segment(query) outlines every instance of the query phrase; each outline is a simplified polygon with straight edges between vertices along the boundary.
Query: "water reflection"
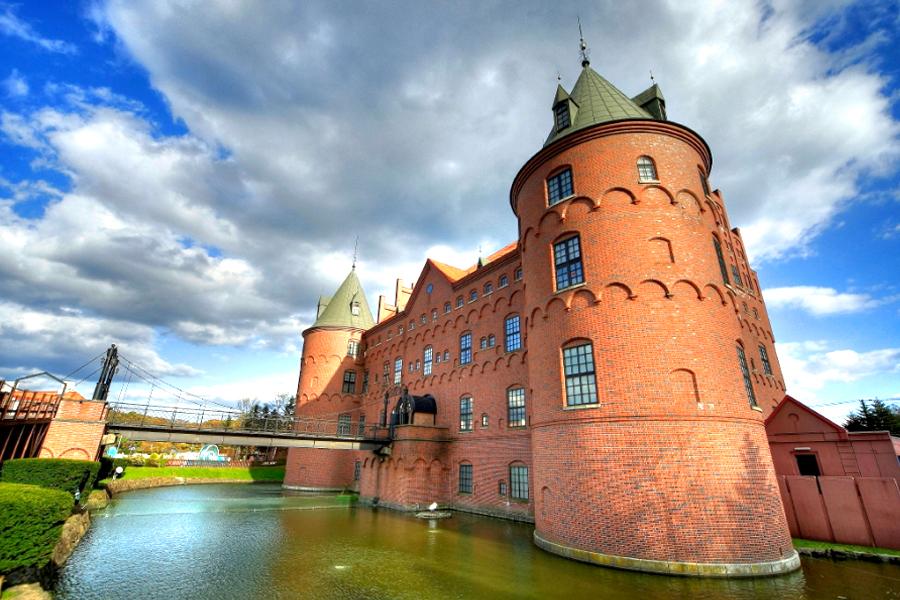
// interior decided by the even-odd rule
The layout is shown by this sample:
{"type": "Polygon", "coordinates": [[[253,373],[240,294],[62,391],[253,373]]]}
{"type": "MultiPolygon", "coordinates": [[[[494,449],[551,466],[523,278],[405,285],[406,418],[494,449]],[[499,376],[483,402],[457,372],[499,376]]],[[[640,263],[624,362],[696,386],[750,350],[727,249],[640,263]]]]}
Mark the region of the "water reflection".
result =
{"type": "Polygon", "coordinates": [[[531,543],[531,526],[461,514],[439,521],[422,520],[391,511],[347,507],[333,497],[310,496],[284,492],[276,485],[193,486],[135,491],[116,500],[98,518],[62,573],[57,599],[113,599],[147,598],[238,599],[301,598],[344,599],[507,598],[584,598],[697,599],[900,598],[900,567],[851,561],[803,560],[803,571],[776,578],[748,580],[687,579],[632,573],[584,565],[543,552],[531,543]]]}

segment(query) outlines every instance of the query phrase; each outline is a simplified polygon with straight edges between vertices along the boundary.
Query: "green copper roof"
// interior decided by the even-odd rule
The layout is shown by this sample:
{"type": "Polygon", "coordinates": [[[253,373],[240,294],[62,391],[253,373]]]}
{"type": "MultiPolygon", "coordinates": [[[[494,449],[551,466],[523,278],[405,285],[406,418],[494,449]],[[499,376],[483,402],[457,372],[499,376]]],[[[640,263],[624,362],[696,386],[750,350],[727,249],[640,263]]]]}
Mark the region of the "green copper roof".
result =
{"type": "MultiPolygon", "coordinates": [[[[554,127],[547,139],[545,146],[570,133],[596,124],[616,120],[633,118],[638,119],[655,119],[652,115],[641,108],[633,101],[585,63],[582,71],[570,95],[571,99],[578,107],[570,126],[558,131],[554,127]]],[[[558,87],[554,105],[559,101],[561,87],[558,87]]]]}
{"type": "Polygon", "coordinates": [[[375,324],[362,287],[354,269],[350,273],[335,293],[331,298],[325,297],[320,297],[318,315],[313,327],[330,326],[355,328],[365,330],[369,329],[375,324]]]}

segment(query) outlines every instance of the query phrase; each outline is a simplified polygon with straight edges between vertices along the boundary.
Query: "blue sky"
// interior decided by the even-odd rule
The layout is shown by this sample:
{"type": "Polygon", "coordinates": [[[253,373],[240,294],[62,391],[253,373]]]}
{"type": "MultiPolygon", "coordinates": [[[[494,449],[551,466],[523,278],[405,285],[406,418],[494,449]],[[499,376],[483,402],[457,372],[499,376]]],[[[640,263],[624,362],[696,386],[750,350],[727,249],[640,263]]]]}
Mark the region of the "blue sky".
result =
{"type": "MultiPolygon", "coordinates": [[[[310,324],[318,295],[332,292],[349,269],[354,236],[361,238],[359,271],[373,306],[397,276],[414,281],[426,255],[464,266],[516,237],[507,197],[512,177],[547,135],[557,72],[568,87],[578,74],[576,15],[581,15],[595,68],[629,95],[645,89],[651,68],[665,93],[670,118],[703,134],[716,157],[711,182],[723,192],[734,225],[741,228],[764,289],[790,393],[839,420],[860,397],[900,398],[900,172],[898,168],[900,121],[900,7],[894,2],[573,3],[398,4],[378,10],[340,2],[95,2],[0,3],[0,376],[15,377],[41,368],[65,375],[115,341],[129,358],[195,394],[227,401],[292,392],[296,385],[301,330],[310,324]]],[[[137,399],[149,393],[147,386],[137,383],[112,393],[137,399]]]]}

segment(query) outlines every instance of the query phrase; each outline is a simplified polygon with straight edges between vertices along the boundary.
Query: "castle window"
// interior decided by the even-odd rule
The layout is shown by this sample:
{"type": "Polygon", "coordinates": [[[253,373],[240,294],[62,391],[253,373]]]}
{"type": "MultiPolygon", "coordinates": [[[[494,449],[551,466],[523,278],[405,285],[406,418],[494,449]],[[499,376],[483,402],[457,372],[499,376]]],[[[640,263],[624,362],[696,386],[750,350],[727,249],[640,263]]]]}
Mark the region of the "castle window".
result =
{"type": "Polygon", "coordinates": [[[433,322],[438,320],[438,310],[436,309],[432,309],[431,314],[431,318],[433,322]]]}
{"type": "Polygon", "coordinates": [[[759,313],[756,307],[753,307],[752,310],[753,314],[756,319],[759,319],[759,313]]]}
{"type": "Polygon", "coordinates": [[[515,281],[521,281],[523,278],[523,271],[521,267],[519,267],[515,270],[514,275],[515,281]]]}
{"type": "Polygon", "coordinates": [[[472,336],[471,332],[466,332],[460,336],[460,347],[459,364],[464,365],[470,363],[472,360],[472,336]]]}
{"type": "Polygon", "coordinates": [[[443,359],[445,363],[450,361],[450,355],[449,350],[445,350],[443,354],[443,359]]]}
{"type": "Polygon", "coordinates": [[[432,371],[433,355],[433,350],[432,346],[426,346],[424,350],[423,359],[423,374],[427,376],[431,375],[432,371]]]}
{"type": "Polygon", "coordinates": [[[484,284],[483,295],[488,295],[492,293],[493,291],[493,284],[489,282],[484,284]]]}
{"type": "Polygon", "coordinates": [[[584,276],[581,256],[579,236],[575,236],[554,244],[554,261],[556,272],[556,287],[558,291],[584,282],[584,276]]]}
{"type": "Polygon", "coordinates": [[[427,320],[427,316],[423,313],[420,317],[420,324],[422,325],[426,324],[427,320]]]}
{"type": "Polygon", "coordinates": [[[426,287],[426,292],[427,294],[431,294],[433,291],[433,287],[434,287],[432,283],[428,283],[426,287]]]}
{"type": "Polygon", "coordinates": [[[352,370],[346,370],[343,375],[342,392],[352,394],[356,392],[356,371],[352,370]]]}
{"type": "Polygon", "coordinates": [[[421,366],[421,363],[419,359],[417,359],[415,365],[415,371],[419,371],[421,366]]]}
{"type": "Polygon", "coordinates": [[[402,325],[398,327],[398,335],[403,335],[404,331],[404,327],[402,325]]]}
{"type": "Polygon", "coordinates": [[[714,235],[714,246],[720,270],[723,280],[726,285],[730,283],[727,269],[723,254],[722,248],[721,244],[718,239],[714,235]]]}
{"type": "Polygon", "coordinates": [[[383,365],[382,384],[383,386],[387,386],[389,381],[390,371],[390,367],[389,362],[385,361],[383,365]]]}
{"type": "Polygon", "coordinates": [[[463,296],[458,296],[456,300],[456,308],[462,308],[464,305],[464,301],[463,296]]]}
{"type": "Polygon", "coordinates": [[[460,399],[460,426],[459,424],[460,431],[471,431],[473,428],[473,398],[467,396],[460,399]]]}
{"type": "Polygon", "coordinates": [[[566,405],[571,406],[576,406],[594,404],[598,403],[594,362],[592,344],[588,343],[563,349],[563,358],[566,388],[566,405]]]}
{"type": "Polygon", "coordinates": [[[510,497],[515,500],[522,500],[526,501],[529,499],[528,470],[527,466],[523,465],[510,465],[510,497]]]}
{"type": "Polygon", "coordinates": [[[508,417],[508,427],[524,427],[526,424],[525,401],[525,392],[524,388],[512,388],[507,391],[508,417]]]}
{"type": "Polygon", "coordinates": [[[414,363],[411,361],[408,365],[408,372],[411,373],[414,371],[414,363]]]}
{"type": "Polygon", "coordinates": [[[479,348],[483,350],[487,348],[487,337],[484,336],[480,338],[480,341],[479,348]]]}
{"type": "Polygon", "coordinates": [[[494,347],[496,343],[496,339],[494,335],[490,334],[488,337],[488,347],[492,348],[494,347]]]}
{"type": "Polygon", "coordinates": [[[658,182],[658,177],[654,161],[649,156],[640,156],[637,161],[637,168],[640,182],[658,182]]]}
{"type": "Polygon", "coordinates": [[[394,364],[394,373],[393,384],[400,384],[402,379],[402,375],[403,359],[400,357],[396,357],[394,364]]]}
{"type": "Polygon", "coordinates": [[[767,351],[765,346],[761,344],[759,347],[759,352],[761,361],[763,365],[765,375],[772,375],[772,370],[767,351]]]}
{"type": "Polygon", "coordinates": [[[363,376],[362,389],[362,393],[366,393],[368,391],[369,379],[369,372],[368,370],[364,370],[363,376]]]}
{"type": "Polygon", "coordinates": [[[360,477],[361,469],[361,461],[357,460],[356,459],[354,466],[354,481],[359,481],[360,477]]]}
{"type": "Polygon", "coordinates": [[[509,282],[508,276],[506,275],[501,275],[499,279],[499,288],[503,288],[508,286],[509,282]]]}
{"type": "Polygon", "coordinates": [[[434,362],[438,364],[442,362],[442,353],[440,352],[435,353],[434,362]]]}
{"type": "Polygon", "coordinates": [[[471,290],[469,294],[469,302],[473,302],[477,300],[478,296],[477,290],[471,290]]]}
{"type": "Polygon", "coordinates": [[[552,206],[573,195],[573,189],[571,169],[567,168],[557,174],[547,179],[548,206],[552,206]]]}
{"type": "Polygon", "coordinates": [[[358,355],[359,345],[359,341],[350,339],[348,343],[347,355],[356,358],[358,355]]]}
{"type": "Polygon", "coordinates": [[[359,416],[358,426],[358,430],[357,437],[365,437],[365,431],[366,427],[365,414],[361,412],[359,416]]]}
{"type": "Polygon", "coordinates": [[[570,114],[568,105],[566,102],[562,102],[555,107],[555,116],[556,130],[560,131],[570,126],[570,114]]]}
{"type": "Polygon", "coordinates": [[[739,270],[736,265],[731,265],[732,274],[736,285],[742,287],[743,287],[742,279],[739,270]]]}
{"type": "Polygon", "coordinates": [[[705,195],[708,196],[710,195],[710,190],[708,181],[707,177],[703,171],[698,171],[699,176],[701,184],[701,187],[705,195]]]}
{"type": "Polygon", "coordinates": [[[756,407],[758,406],[752,384],[750,372],[748,367],[744,350],[741,345],[737,345],[737,351],[739,363],[743,378],[746,393],[751,407],[756,407]]]}
{"type": "Polygon", "coordinates": [[[505,319],[505,351],[510,352],[521,349],[520,319],[519,315],[511,315],[505,319]]]}
{"type": "Polygon", "coordinates": [[[412,319],[409,323],[408,327],[408,331],[411,331],[415,329],[415,321],[413,320],[412,319]]]}
{"type": "Polygon", "coordinates": [[[451,304],[449,301],[444,303],[444,313],[446,314],[451,312],[451,304]]]}
{"type": "Polygon", "coordinates": [[[459,480],[458,491],[462,494],[471,494],[473,490],[473,468],[472,464],[462,463],[459,466],[459,480]]]}
{"type": "Polygon", "coordinates": [[[507,493],[507,485],[505,481],[500,480],[498,483],[498,494],[501,496],[505,496],[507,493]]]}
{"type": "Polygon", "coordinates": [[[359,316],[360,314],[360,305],[358,301],[353,301],[351,304],[351,314],[354,316],[359,316]]]}
{"type": "Polygon", "coordinates": [[[341,413],[338,418],[337,431],[337,435],[346,437],[351,435],[351,415],[348,413],[341,413]]]}
{"type": "Polygon", "coordinates": [[[487,413],[483,413],[481,417],[481,427],[486,429],[489,425],[489,417],[487,413]]]}

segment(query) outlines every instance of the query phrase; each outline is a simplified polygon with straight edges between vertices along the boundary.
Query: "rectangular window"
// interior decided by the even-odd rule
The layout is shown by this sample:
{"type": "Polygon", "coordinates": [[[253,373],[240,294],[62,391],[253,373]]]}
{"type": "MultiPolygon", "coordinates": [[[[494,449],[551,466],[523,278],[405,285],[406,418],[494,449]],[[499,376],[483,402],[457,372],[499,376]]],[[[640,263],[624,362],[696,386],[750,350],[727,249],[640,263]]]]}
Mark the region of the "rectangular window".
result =
{"type": "Polygon", "coordinates": [[[796,454],[795,457],[797,463],[799,474],[802,476],[820,476],[821,474],[816,456],[813,454],[796,454]]]}
{"type": "Polygon", "coordinates": [[[402,379],[402,374],[403,362],[402,358],[399,357],[395,359],[394,368],[394,373],[393,384],[400,384],[402,379]]]}
{"type": "Polygon", "coordinates": [[[383,366],[382,381],[382,386],[387,386],[389,382],[390,378],[390,367],[389,362],[384,362],[383,366]]]}
{"type": "Polygon", "coordinates": [[[359,342],[356,340],[349,340],[348,343],[347,355],[355,358],[358,356],[359,342]]]}
{"type": "Polygon", "coordinates": [[[526,424],[525,399],[525,392],[524,388],[516,388],[507,390],[508,410],[508,427],[524,427],[526,424]]]}
{"type": "Polygon", "coordinates": [[[573,406],[594,404],[598,403],[592,344],[590,343],[563,349],[564,370],[566,383],[566,405],[573,406]]]}
{"type": "Polygon", "coordinates": [[[717,257],[722,278],[725,284],[729,284],[730,283],[726,266],[724,258],[721,244],[717,238],[714,238],[714,246],[717,257]]]}
{"type": "Polygon", "coordinates": [[[354,466],[354,481],[358,481],[360,480],[361,468],[361,461],[357,460],[356,460],[354,466]]]}
{"type": "Polygon", "coordinates": [[[351,415],[348,413],[341,413],[338,418],[337,435],[340,436],[350,436],[351,426],[351,415]]]}
{"type": "Polygon", "coordinates": [[[471,431],[473,428],[473,399],[470,397],[465,397],[460,399],[460,431],[471,431]]]}
{"type": "Polygon", "coordinates": [[[567,103],[565,101],[556,106],[555,112],[555,119],[557,132],[570,126],[570,115],[567,103]]]}
{"type": "Polygon", "coordinates": [[[505,350],[509,352],[521,349],[520,319],[519,315],[513,315],[506,318],[505,323],[505,350]]]}
{"type": "Polygon", "coordinates": [[[521,281],[523,278],[523,269],[519,266],[515,271],[514,273],[514,277],[515,281],[521,281]]]}
{"type": "Polygon", "coordinates": [[[503,288],[508,286],[508,276],[506,275],[502,275],[499,279],[499,288],[503,288]]]}
{"type": "Polygon", "coordinates": [[[364,370],[362,386],[362,393],[366,393],[368,391],[369,379],[369,372],[368,370],[364,370]]]}
{"type": "Polygon", "coordinates": [[[514,465],[510,467],[510,498],[518,500],[529,500],[528,470],[527,466],[521,465],[514,465]]]}
{"type": "Polygon", "coordinates": [[[356,393],[356,372],[353,370],[348,370],[344,372],[343,379],[342,392],[351,394],[356,393]]]}
{"type": "Polygon", "coordinates": [[[573,194],[572,174],[570,169],[566,169],[547,179],[548,204],[551,206],[558,203],[573,194]]]}
{"type": "Polygon", "coordinates": [[[772,371],[771,366],[768,355],[767,356],[767,351],[764,345],[760,345],[759,350],[760,358],[766,375],[772,375],[772,371]]]}
{"type": "Polygon", "coordinates": [[[584,282],[584,275],[581,257],[579,236],[575,236],[554,244],[554,262],[556,273],[556,287],[558,291],[584,282]]]}
{"type": "Polygon", "coordinates": [[[459,364],[464,365],[470,363],[472,360],[472,335],[470,331],[460,336],[460,347],[459,364]]]}
{"type": "Polygon", "coordinates": [[[737,353],[747,395],[751,407],[758,407],[753,388],[751,376],[748,367],[743,347],[739,345],[737,347],[737,353]]]}
{"type": "Polygon", "coordinates": [[[471,494],[473,490],[473,466],[470,464],[459,464],[459,485],[458,487],[459,493],[471,494]]]}
{"type": "Polygon", "coordinates": [[[433,361],[433,349],[431,346],[427,346],[424,350],[423,363],[423,374],[426,376],[431,375],[432,371],[433,361]]]}
{"type": "Polygon", "coordinates": [[[359,417],[358,426],[358,437],[365,437],[366,426],[365,415],[364,413],[360,413],[359,417]]]}

